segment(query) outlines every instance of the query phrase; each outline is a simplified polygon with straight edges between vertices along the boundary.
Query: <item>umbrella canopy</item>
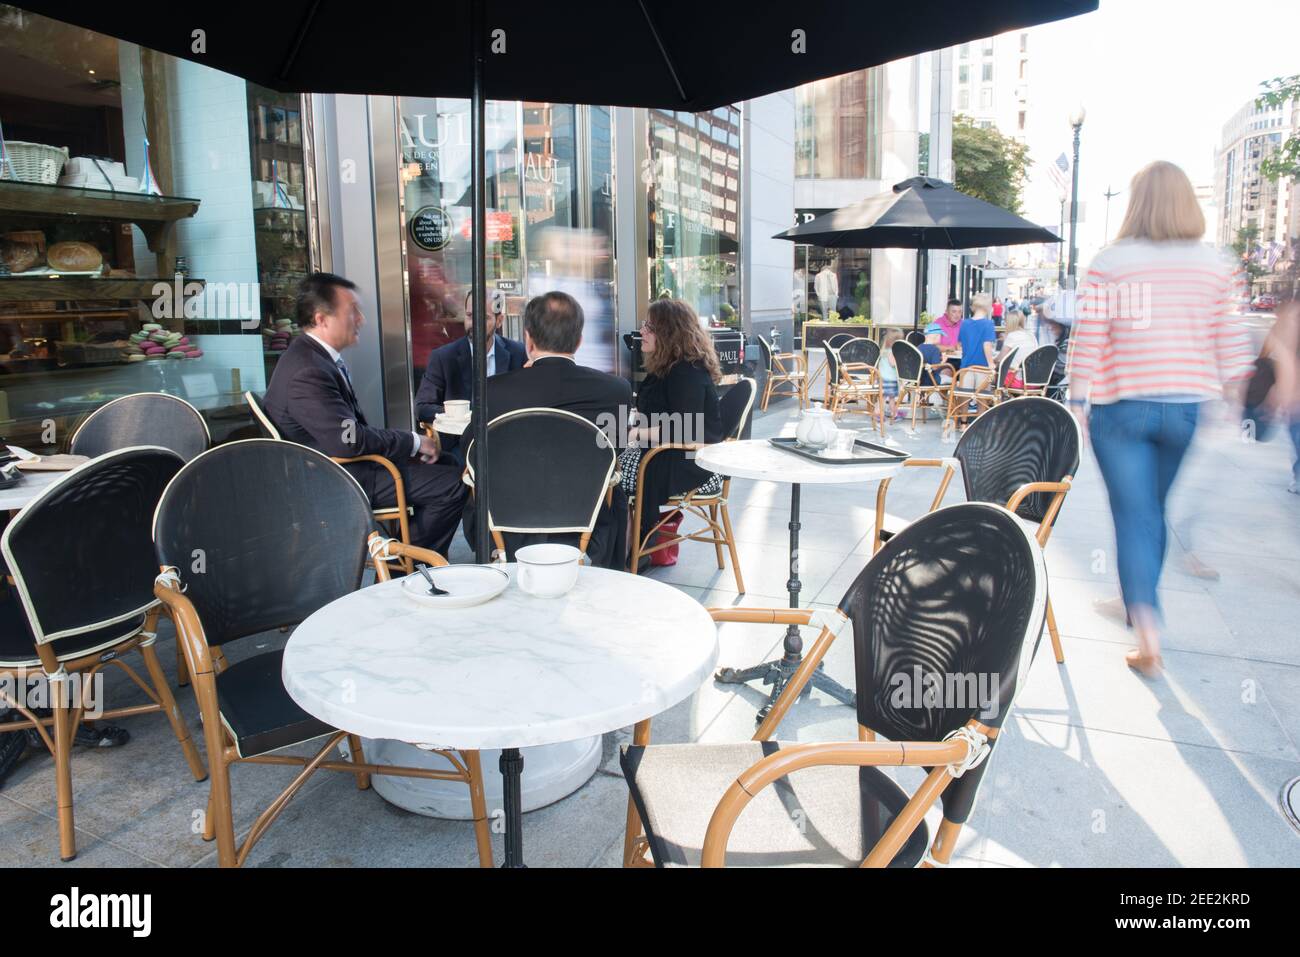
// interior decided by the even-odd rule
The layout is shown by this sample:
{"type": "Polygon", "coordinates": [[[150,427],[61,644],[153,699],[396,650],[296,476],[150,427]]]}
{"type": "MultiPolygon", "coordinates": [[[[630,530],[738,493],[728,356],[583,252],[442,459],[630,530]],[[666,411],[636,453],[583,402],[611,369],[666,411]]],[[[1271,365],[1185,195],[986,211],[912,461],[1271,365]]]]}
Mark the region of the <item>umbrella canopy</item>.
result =
{"type": "Polygon", "coordinates": [[[961,192],[940,179],[917,177],[896,184],[892,190],[818,217],[773,237],[825,247],[860,248],[954,249],[1039,243],[1060,243],[1059,236],[1007,210],[961,192]]]}
{"type": "MultiPolygon", "coordinates": [[[[282,0],[278,3],[211,3],[197,13],[194,5],[69,4],[64,0],[20,0],[22,8],[221,70],[282,92],[470,97],[472,122],[473,288],[482,288],[486,260],[484,106],[488,99],[705,110],[939,48],[1096,10],[1099,0],[1005,0],[975,5],[966,0],[929,0],[923,15],[892,0],[806,0],[798,5],[719,1],[702,8],[696,0],[569,0],[557,6],[514,0],[464,0],[445,4],[360,10],[353,4],[315,0],[282,0]]],[[[474,371],[477,395],[485,395],[487,326],[481,295],[474,298],[474,371]]],[[[486,455],[480,461],[474,543],[479,562],[489,559],[486,455]]],[[[473,439],[486,448],[486,418],[479,415],[473,439]]]]}
{"type": "Polygon", "coordinates": [[[933,49],[1093,11],[1099,0],[1006,0],[980,4],[962,0],[929,0],[922,17],[915,8],[889,0],[808,0],[798,4],[677,0],[565,0],[562,4],[493,0],[359,8],[353,3],[292,0],[269,3],[79,4],[30,0],[17,6],[219,69],[280,91],[471,97],[477,39],[486,43],[482,90],[486,98],[704,110],[933,49]],[[474,17],[480,16],[485,36],[474,29],[474,17]]]}

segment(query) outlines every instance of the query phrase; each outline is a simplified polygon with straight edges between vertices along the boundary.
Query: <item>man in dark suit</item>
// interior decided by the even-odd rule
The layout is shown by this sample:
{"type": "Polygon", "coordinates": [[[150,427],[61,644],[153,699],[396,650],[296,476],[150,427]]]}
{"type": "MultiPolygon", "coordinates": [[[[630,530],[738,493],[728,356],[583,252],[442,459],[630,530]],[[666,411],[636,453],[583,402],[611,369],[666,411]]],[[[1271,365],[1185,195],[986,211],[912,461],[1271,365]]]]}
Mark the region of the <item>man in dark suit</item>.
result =
{"type": "MultiPolygon", "coordinates": [[[[473,400],[474,379],[472,357],[472,307],[473,291],[466,295],[465,305],[464,336],[433,351],[430,356],[416,395],[416,408],[419,421],[432,424],[436,415],[442,413],[446,400],[461,399],[473,400]]],[[[498,292],[489,297],[491,316],[489,321],[487,375],[491,376],[522,368],[527,360],[524,344],[505,337],[499,333],[504,320],[504,299],[498,292]]],[[[446,436],[443,447],[450,450],[455,444],[456,436],[446,436]]]]}
{"type": "MultiPolygon", "coordinates": [[[[518,409],[543,407],[573,412],[605,430],[615,444],[627,436],[627,417],[634,407],[631,388],[625,379],[576,364],[574,357],[581,343],[584,318],[582,307],[572,296],[562,292],[550,292],[529,300],[524,312],[524,336],[529,362],[524,368],[494,376],[488,381],[484,409],[475,408],[473,415],[486,414],[489,420],[518,409]]],[[[627,500],[621,489],[615,488],[611,505],[602,507],[588,547],[588,557],[595,566],[624,570],[627,558],[627,500]]],[[[505,537],[510,552],[530,542],[553,539],[577,543],[575,535],[531,536],[509,534],[505,537]]],[[[467,537],[472,538],[472,506],[466,510],[467,537]]],[[[464,434],[472,435],[473,423],[464,434]]]]}
{"type": "MultiPolygon", "coordinates": [[[[296,338],[279,358],[264,400],[266,412],[284,439],[313,448],[334,458],[377,454],[394,462],[402,476],[407,502],[413,509],[412,544],[446,554],[468,494],[460,479],[459,465],[447,459],[440,462],[438,438],[401,430],[370,427],[357,401],[349,371],[340,353],[356,342],[364,319],[353,282],[332,274],[315,272],[302,282],[297,299],[297,321],[306,334],[296,338]]],[[[396,505],[396,486],[388,470],[375,463],[355,463],[344,466],[360,483],[375,508],[396,505]]]]}

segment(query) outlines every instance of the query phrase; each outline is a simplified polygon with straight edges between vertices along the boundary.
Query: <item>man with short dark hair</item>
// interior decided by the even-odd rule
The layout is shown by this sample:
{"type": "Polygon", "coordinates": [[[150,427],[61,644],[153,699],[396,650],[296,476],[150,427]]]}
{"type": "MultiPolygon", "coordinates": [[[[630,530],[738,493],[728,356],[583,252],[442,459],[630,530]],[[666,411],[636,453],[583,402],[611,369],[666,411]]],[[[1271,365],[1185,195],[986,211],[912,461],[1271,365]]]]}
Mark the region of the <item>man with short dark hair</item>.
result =
{"type": "MultiPolygon", "coordinates": [[[[449,400],[474,400],[472,309],[473,295],[472,289],[465,298],[464,335],[432,351],[416,395],[417,417],[422,422],[433,423],[435,417],[444,411],[444,403],[449,400]]],[[[501,334],[504,317],[504,297],[494,290],[494,294],[488,298],[487,375],[491,376],[521,368],[527,359],[524,345],[501,334]]],[[[453,448],[455,436],[449,436],[446,448],[453,448]]]]}
{"type": "MultiPolygon", "coordinates": [[[[330,273],[313,273],[301,283],[297,300],[297,321],[305,334],[294,339],[279,358],[264,399],[265,411],[284,439],[310,447],[334,458],[379,455],[395,463],[402,477],[407,503],[414,511],[411,529],[412,544],[446,554],[468,494],[459,479],[459,467],[452,461],[439,462],[439,440],[408,431],[370,427],[358,403],[341,351],[356,343],[364,320],[354,283],[330,273]]],[[[374,507],[393,507],[396,503],[396,486],[389,471],[377,463],[363,462],[343,466],[358,480],[374,507]]]]}
{"type": "MultiPolygon", "coordinates": [[[[494,376],[488,380],[484,408],[475,408],[472,415],[486,414],[489,420],[522,408],[551,408],[572,412],[603,428],[614,422],[615,442],[627,434],[626,420],[633,403],[630,385],[625,379],[576,364],[574,357],[582,341],[584,317],[581,305],[567,293],[554,291],[530,299],[524,311],[524,334],[529,363],[523,368],[494,376]]],[[[621,489],[614,489],[612,506],[602,507],[588,549],[588,558],[598,566],[624,570],[627,556],[626,528],[627,502],[621,489]]],[[[524,536],[506,535],[510,552],[530,541],[524,536]]],[[[467,508],[466,527],[472,530],[472,513],[467,508]]],[[[473,422],[464,434],[472,435],[473,422]]]]}

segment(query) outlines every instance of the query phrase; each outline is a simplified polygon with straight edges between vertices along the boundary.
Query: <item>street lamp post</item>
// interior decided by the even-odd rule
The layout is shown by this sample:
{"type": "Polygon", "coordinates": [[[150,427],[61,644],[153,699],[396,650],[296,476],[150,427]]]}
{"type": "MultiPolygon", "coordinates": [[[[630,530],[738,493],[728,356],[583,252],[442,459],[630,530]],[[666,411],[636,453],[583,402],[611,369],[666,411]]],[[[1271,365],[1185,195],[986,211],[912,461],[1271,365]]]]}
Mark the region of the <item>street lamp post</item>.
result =
{"type": "Polygon", "coordinates": [[[1067,276],[1069,289],[1074,290],[1077,285],[1077,240],[1079,163],[1080,133],[1086,114],[1084,107],[1080,105],[1068,118],[1073,131],[1073,149],[1072,182],[1070,209],[1070,238],[1068,271],[1067,276]]]}

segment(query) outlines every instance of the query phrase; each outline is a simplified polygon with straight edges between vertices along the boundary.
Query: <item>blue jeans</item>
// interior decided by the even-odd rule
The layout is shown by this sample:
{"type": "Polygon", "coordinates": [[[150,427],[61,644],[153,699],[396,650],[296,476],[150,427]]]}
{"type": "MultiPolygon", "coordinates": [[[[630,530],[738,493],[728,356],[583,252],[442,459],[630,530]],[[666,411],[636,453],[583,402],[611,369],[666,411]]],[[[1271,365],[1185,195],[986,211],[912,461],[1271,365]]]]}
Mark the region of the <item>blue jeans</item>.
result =
{"type": "Polygon", "coordinates": [[[1116,533],[1118,574],[1125,604],[1131,613],[1139,605],[1159,612],[1157,589],[1166,548],[1167,528],[1165,514],[1167,496],[1195,432],[1200,403],[1124,400],[1113,404],[1092,406],[1089,422],[1092,446],[1107,489],[1116,533]]]}

